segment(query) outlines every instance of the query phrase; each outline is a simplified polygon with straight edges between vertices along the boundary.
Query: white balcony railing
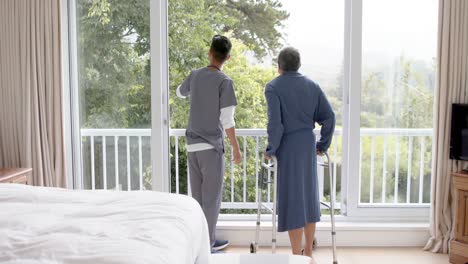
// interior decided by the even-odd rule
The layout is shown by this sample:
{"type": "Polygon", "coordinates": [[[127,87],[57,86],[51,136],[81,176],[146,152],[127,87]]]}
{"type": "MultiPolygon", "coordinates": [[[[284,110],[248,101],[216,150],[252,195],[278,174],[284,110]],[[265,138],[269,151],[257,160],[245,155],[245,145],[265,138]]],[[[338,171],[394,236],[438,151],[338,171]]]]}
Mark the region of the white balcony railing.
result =
{"type": "MultiPolygon", "coordinates": [[[[367,206],[378,206],[389,205],[403,207],[413,205],[428,206],[430,197],[431,129],[361,129],[360,156],[360,186],[359,191],[360,203],[367,206]]],[[[135,190],[151,188],[150,129],[81,129],[83,165],[83,178],[85,189],[106,189],[135,190]]],[[[231,161],[231,150],[226,148],[226,166],[223,209],[247,210],[256,208],[261,152],[265,147],[267,134],[265,129],[238,129],[237,133],[243,157],[242,165],[234,166],[231,161]]],[[[171,171],[172,192],[190,194],[189,178],[190,174],[187,167],[185,147],[185,129],[171,129],[171,171]]],[[[337,179],[336,197],[340,202],[341,190],[341,153],[342,131],[337,128],[329,153],[332,158],[333,171],[337,179]]],[[[330,191],[325,169],[319,166],[319,189],[321,197],[327,196],[330,191]]],[[[269,188],[264,195],[267,202],[271,202],[271,191],[269,188]]]]}

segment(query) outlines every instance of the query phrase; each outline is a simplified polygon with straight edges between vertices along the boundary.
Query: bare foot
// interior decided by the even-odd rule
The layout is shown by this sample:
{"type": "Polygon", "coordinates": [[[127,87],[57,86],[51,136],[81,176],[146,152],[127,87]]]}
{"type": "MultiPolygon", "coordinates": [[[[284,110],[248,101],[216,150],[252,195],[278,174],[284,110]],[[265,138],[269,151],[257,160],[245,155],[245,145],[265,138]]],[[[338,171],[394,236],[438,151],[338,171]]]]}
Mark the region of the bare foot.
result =
{"type": "Polygon", "coordinates": [[[317,264],[317,263],[313,257],[312,255],[311,258],[310,264],[317,264]]]}

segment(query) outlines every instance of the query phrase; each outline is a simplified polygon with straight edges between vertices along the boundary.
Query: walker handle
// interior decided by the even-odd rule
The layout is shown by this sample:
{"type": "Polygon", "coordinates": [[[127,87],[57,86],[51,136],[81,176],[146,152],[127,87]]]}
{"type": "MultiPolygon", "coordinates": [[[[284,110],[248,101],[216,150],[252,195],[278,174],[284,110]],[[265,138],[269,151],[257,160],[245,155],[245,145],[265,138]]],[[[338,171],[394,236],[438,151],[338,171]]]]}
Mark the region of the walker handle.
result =
{"type": "Polygon", "coordinates": [[[265,156],[266,155],[263,155],[262,162],[261,161],[261,166],[268,170],[270,170],[274,169],[277,165],[277,158],[274,156],[271,157],[272,162],[271,164],[267,164],[265,161],[267,160],[265,156]]]}
{"type": "MultiPolygon", "coordinates": [[[[330,167],[330,158],[328,152],[324,151],[326,152],[320,152],[323,154],[319,156],[324,156],[325,156],[327,161],[326,163],[322,162],[317,162],[318,165],[324,167],[330,167]]],[[[318,156],[320,155],[316,155],[318,156]]]]}

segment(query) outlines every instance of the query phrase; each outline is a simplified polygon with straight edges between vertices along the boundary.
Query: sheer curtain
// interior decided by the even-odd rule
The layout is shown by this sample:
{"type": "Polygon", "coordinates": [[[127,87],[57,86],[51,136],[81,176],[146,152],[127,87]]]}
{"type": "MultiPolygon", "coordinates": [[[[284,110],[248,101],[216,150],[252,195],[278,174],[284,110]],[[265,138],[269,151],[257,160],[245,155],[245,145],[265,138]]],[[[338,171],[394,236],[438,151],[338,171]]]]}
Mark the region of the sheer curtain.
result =
{"type": "Polygon", "coordinates": [[[64,160],[64,143],[62,107],[61,63],[60,10],[60,0],[42,0],[38,1],[24,0],[0,0],[0,7],[0,167],[33,167],[32,179],[28,179],[33,185],[66,187],[64,160]]]}
{"type": "Polygon", "coordinates": [[[438,84],[436,90],[435,101],[433,147],[433,171],[431,207],[431,237],[424,249],[434,252],[448,253],[450,241],[453,237],[454,224],[453,226],[454,213],[452,180],[450,176],[451,171],[460,171],[464,165],[463,163],[449,160],[449,151],[451,108],[452,103],[468,103],[468,0],[440,0],[439,11],[438,69],[438,84]]]}

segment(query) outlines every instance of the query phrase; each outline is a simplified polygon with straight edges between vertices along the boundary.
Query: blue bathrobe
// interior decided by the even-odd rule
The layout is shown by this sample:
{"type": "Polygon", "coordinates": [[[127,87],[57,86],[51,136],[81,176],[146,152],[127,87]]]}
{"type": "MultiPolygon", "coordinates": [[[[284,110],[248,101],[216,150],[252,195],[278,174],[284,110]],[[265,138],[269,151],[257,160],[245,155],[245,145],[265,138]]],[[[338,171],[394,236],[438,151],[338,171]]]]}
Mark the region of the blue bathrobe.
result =
{"type": "Polygon", "coordinates": [[[319,85],[300,73],[291,71],[285,72],[267,84],[265,92],[268,108],[268,145],[266,151],[267,155],[273,155],[277,157],[278,163],[277,197],[278,223],[278,231],[280,232],[304,227],[308,223],[320,222],[320,199],[318,190],[317,163],[316,150],[326,151],[330,146],[335,126],[335,116],[327,99],[319,85]],[[316,142],[313,131],[316,123],[321,124],[320,140],[316,142]]]}

